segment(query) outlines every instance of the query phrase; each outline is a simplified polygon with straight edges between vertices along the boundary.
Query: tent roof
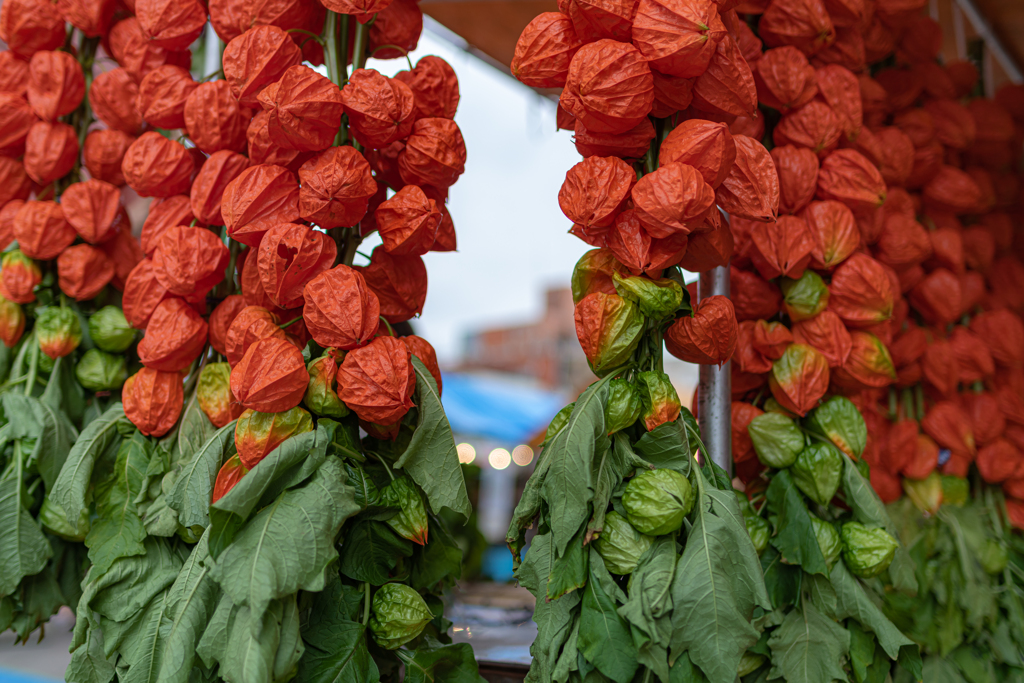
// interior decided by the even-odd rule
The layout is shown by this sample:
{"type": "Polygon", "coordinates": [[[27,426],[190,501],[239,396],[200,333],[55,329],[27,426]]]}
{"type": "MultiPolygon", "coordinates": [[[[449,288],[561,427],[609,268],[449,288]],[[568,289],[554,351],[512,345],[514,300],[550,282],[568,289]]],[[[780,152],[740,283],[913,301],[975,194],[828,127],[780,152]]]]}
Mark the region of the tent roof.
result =
{"type": "Polygon", "coordinates": [[[545,428],[552,418],[568,402],[562,394],[535,387],[519,379],[493,374],[445,373],[443,377],[442,402],[453,431],[461,435],[472,435],[500,442],[510,448],[528,442],[532,437],[545,428]]]}

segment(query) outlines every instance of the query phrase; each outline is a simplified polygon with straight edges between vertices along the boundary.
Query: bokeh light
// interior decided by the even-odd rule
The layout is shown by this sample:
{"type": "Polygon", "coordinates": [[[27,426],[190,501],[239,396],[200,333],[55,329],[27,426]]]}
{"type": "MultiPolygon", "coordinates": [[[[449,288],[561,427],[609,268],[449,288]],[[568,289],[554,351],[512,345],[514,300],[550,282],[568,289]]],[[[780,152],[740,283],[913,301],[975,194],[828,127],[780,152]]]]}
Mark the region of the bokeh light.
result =
{"type": "Polygon", "coordinates": [[[528,445],[522,444],[515,447],[512,452],[511,456],[514,463],[520,466],[526,466],[530,464],[534,457],[533,449],[528,445]]]}
{"type": "Polygon", "coordinates": [[[475,460],[476,454],[475,448],[470,443],[462,443],[457,445],[457,451],[459,462],[462,464],[470,464],[475,460]]]}
{"type": "Polygon", "coordinates": [[[511,455],[508,450],[502,448],[498,448],[491,451],[488,457],[489,464],[495,469],[502,470],[508,467],[511,462],[511,455]]]}

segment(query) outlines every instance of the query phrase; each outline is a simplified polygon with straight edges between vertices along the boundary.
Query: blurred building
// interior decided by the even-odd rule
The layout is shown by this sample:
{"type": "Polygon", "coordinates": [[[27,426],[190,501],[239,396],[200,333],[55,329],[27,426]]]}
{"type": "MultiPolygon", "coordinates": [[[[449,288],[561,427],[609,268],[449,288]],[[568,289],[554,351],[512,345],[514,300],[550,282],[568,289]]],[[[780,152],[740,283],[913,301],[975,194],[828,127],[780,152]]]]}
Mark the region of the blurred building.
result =
{"type": "Polygon", "coordinates": [[[576,336],[572,295],[570,288],[553,288],[545,292],[545,311],[539,320],[524,325],[486,329],[469,334],[466,339],[460,371],[490,370],[530,377],[547,389],[578,390],[588,385],[594,378],[576,336]]]}

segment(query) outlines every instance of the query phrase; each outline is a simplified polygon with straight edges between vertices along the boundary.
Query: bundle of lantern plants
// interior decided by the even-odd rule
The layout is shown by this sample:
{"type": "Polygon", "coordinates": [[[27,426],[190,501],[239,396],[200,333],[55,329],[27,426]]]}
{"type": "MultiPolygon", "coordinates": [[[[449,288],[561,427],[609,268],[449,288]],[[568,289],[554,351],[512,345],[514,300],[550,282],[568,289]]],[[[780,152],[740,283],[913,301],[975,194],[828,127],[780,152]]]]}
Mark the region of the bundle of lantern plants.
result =
{"type": "Polygon", "coordinates": [[[445,206],[448,189],[464,170],[465,144],[453,119],[459,99],[457,76],[443,59],[428,56],[391,79],[363,66],[368,57],[400,58],[416,47],[423,17],[414,2],[218,2],[208,7],[194,0],[76,1],[10,0],[0,9],[0,64],[2,292],[0,468],[0,629],[13,627],[24,640],[64,604],[76,611],[69,682],[164,681],[393,680],[403,669],[411,680],[478,679],[470,646],[450,644],[441,595],[461,573],[461,552],[439,515],[469,517],[469,503],[451,432],[440,402],[441,378],[431,344],[402,330],[423,308],[427,283],[423,253],[455,249],[455,229],[445,206]],[[222,72],[197,82],[189,71],[193,45],[209,20],[226,44],[222,72]],[[123,203],[133,195],[153,198],[138,239],[123,203]],[[376,230],[383,244],[356,266],[359,242],[376,230]]]}
{"type": "MultiPolygon", "coordinates": [[[[753,64],[762,114],[759,131],[771,148],[780,180],[780,217],[770,232],[743,221],[731,221],[736,247],[732,280],[740,337],[733,360],[733,460],[766,532],[776,533],[762,557],[767,576],[791,574],[780,526],[784,519],[780,490],[794,484],[801,491],[824,556],[829,559],[820,531],[839,539],[849,571],[863,578],[866,594],[926,655],[922,669],[912,671],[902,659],[893,680],[1012,680],[1019,675],[1024,638],[1020,538],[1008,530],[1021,515],[1014,495],[1022,461],[1015,436],[1022,413],[1020,290],[1021,275],[1011,214],[1019,209],[1019,130],[1011,112],[1020,113],[1020,89],[1004,88],[995,101],[977,97],[977,70],[968,63],[939,64],[942,35],[937,23],[922,13],[924,3],[826,4],[776,0],[761,7],[745,2],[748,20],[769,48],[753,64]],[[845,475],[854,460],[890,509],[892,521],[867,533],[843,521],[850,504],[845,475]],[[779,35],[779,19],[797,8],[813,9],[815,21],[779,35]],[[887,573],[856,566],[850,560],[861,551],[868,560],[893,558],[887,573]]],[[[858,618],[860,631],[850,627],[849,652],[855,680],[885,680],[892,644],[858,618]]],[[[812,604],[834,609],[835,598],[812,589],[812,604]]],[[[771,591],[774,599],[793,601],[799,593],[771,591]]],[[[816,578],[803,562],[803,583],[816,578]]]]}
{"type": "MultiPolygon", "coordinates": [[[[513,75],[532,87],[560,88],[559,125],[575,131],[575,146],[585,159],[568,171],[558,199],[575,235],[595,247],[578,262],[572,279],[577,335],[598,380],[555,418],[510,527],[508,542],[517,560],[519,581],[537,596],[538,638],[532,649],[531,680],[702,681],[768,680],[818,681],[888,675],[897,662],[920,678],[919,649],[883,614],[863,582],[890,569],[905,589],[913,586],[914,568],[866,474],[855,463],[866,439],[864,422],[853,403],[840,396],[815,408],[828,389],[828,363],[811,346],[774,345],[753,389],[766,384],[776,361],[771,387],[781,408],[817,419],[812,438],[786,415],[757,442],[766,459],[780,456],[761,487],[739,492],[714,461],[703,447],[694,417],[684,408],[662,367],[663,349],[688,362],[722,365],[750,343],[749,325],[737,326],[757,297],[782,299],[772,282],[786,271],[798,282],[809,259],[765,275],[733,276],[732,297],[704,296],[684,288],[681,270],[703,272],[744,257],[751,235],[786,243],[776,162],[762,143],[764,119],[758,112],[759,83],[745,56],[760,56],[760,42],[731,3],[639,1],[600,5],[571,1],[535,19],[522,33],[512,65],[513,75]],[[802,451],[809,464],[796,475],[788,470],[802,451]]],[[[839,155],[829,189],[858,188],[857,157],[848,165],[839,155]]],[[[766,269],[786,258],[777,247],[766,269]]]]}

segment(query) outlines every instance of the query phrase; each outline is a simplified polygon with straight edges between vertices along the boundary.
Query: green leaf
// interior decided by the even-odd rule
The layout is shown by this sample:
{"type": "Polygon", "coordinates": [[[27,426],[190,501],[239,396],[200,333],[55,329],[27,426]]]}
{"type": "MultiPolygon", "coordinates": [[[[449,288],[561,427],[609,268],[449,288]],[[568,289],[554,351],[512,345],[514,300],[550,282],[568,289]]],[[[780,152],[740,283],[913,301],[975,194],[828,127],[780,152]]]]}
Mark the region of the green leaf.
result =
{"type": "Polygon", "coordinates": [[[451,428],[442,406],[440,395],[432,375],[418,358],[413,355],[412,362],[416,375],[416,387],[414,401],[418,408],[418,420],[416,429],[406,449],[394,464],[395,469],[405,469],[427,496],[432,511],[437,515],[445,506],[468,520],[472,511],[451,428]]]}
{"type": "Polygon", "coordinates": [[[303,462],[309,457],[317,439],[315,431],[290,437],[265,457],[251,470],[224,496],[209,507],[210,527],[210,553],[215,560],[231,542],[235,535],[257,507],[266,492],[275,481],[286,476],[294,466],[303,462]]]}
{"type": "MultiPolygon", "coordinates": [[[[115,678],[115,656],[109,657],[105,654],[103,635],[99,628],[91,628],[86,636],[87,640],[84,644],[73,650],[69,664],[65,672],[65,680],[75,683],[107,683],[115,678]]],[[[85,619],[80,619],[84,627],[85,619]]]]}
{"type": "Polygon", "coordinates": [[[323,589],[324,569],[338,557],[334,541],[344,521],[357,511],[352,489],[346,485],[342,463],[339,459],[331,458],[325,462],[307,485],[287,491],[270,505],[262,510],[239,531],[232,544],[225,549],[212,568],[211,574],[236,605],[251,607],[254,615],[261,615],[271,601],[300,590],[318,591],[323,589]]]}
{"type": "MultiPolygon", "coordinates": [[[[620,433],[616,434],[610,448],[607,439],[599,443],[600,451],[595,454],[588,484],[593,504],[593,514],[586,528],[585,542],[589,544],[604,528],[604,519],[615,489],[632,468],[630,462],[638,458],[633,452],[626,436],[620,433]]],[[[585,582],[586,568],[582,572],[582,577],[585,582]]],[[[576,543],[575,538],[570,544],[576,543]]]]}
{"type": "MultiPolygon", "coordinates": [[[[11,595],[17,588],[23,577],[33,575],[42,571],[52,554],[52,549],[36,521],[25,506],[29,502],[20,476],[10,476],[0,482],[0,544],[0,597],[11,595]]],[[[15,457],[23,457],[16,446],[15,457]]],[[[15,471],[20,474],[21,467],[15,471]]]]}
{"type": "Polygon", "coordinates": [[[75,526],[82,510],[86,506],[86,494],[97,459],[119,438],[118,425],[124,418],[124,411],[121,403],[115,403],[84,429],[71,449],[49,494],[52,501],[62,507],[71,525],[75,526]]]}
{"type": "Polygon", "coordinates": [[[410,569],[410,585],[418,589],[431,589],[448,577],[453,581],[461,579],[463,551],[445,527],[443,523],[434,518],[430,520],[429,529],[430,542],[424,546],[416,546],[410,569]]]}
{"type": "Polygon", "coordinates": [[[872,633],[865,631],[854,621],[847,625],[850,636],[850,662],[855,681],[859,683],[864,683],[868,680],[869,670],[875,659],[876,641],[872,633]]]}
{"type": "Polygon", "coordinates": [[[390,574],[401,558],[412,556],[412,543],[396,535],[386,523],[370,520],[361,520],[352,525],[343,538],[340,570],[346,576],[356,581],[365,581],[377,586],[387,583],[391,578],[390,574]]]}
{"type": "MultiPolygon", "coordinates": [[[[770,610],[759,559],[747,534],[734,492],[706,489],[700,482],[694,518],[683,554],[678,560],[672,590],[673,660],[688,649],[692,660],[713,683],[733,683],[743,653],[758,640],[758,632],[750,623],[756,605],[770,610]]],[[[699,483],[702,475],[694,473],[695,480],[699,483]]]]}
{"type": "Polygon", "coordinates": [[[65,413],[42,400],[28,399],[41,429],[32,454],[47,491],[51,490],[68,455],[78,436],[78,432],[65,413]]]}
{"type": "Polygon", "coordinates": [[[402,650],[397,652],[406,667],[405,683],[483,683],[470,645],[466,643],[445,645],[427,636],[424,645],[412,651],[402,650]]]}
{"type": "Polygon", "coordinates": [[[683,652],[676,660],[673,664],[670,670],[670,683],[707,683],[707,679],[699,668],[694,665],[691,661],[688,652],[683,652]]]}
{"type": "Polygon", "coordinates": [[[584,536],[587,528],[582,526],[570,543],[564,555],[553,560],[547,580],[546,593],[546,599],[553,600],[584,586],[587,582],[588,570],[588,550],[584,545],[584,536]]]}
{"type": "Polygon", "coordinates": [[[943,659],[937,656],[930,656],[925,660],[923,665],[922,680],[928,683],[967,683],[954,664],[943,659]]]}
{"type": "Polygon", "coordinates": [[[589,578],[583,596],[578,641],[579,652],[603,674],[617,683],[629,683],[638,667],[637,652],[629,633],[629,628],[624,619],[619,616],[614,598],[615,584],[604,565],[604,561],[595,549],[590,554],[589,578]]]}
{"type": "Polygon", "coordinates": [[[542,494],[550,509],[550,523],[554,550],[557,556],[563,555],[570,541],[589,516],[588,506],[592,496],[590,488],[581,484],[588,481],[595,455],[609,449],[604,420],[604,404],[607,396],[609,376],[588,388],[578,399],[566,425],[552,441],[546,452],[547,470],[543,481],[542,494]]]}
{"type": "Polygon", "coordinates": [[[852,575],[843,562],[836,562],[830,574],[831,583],[835,591],[837,602],[836,613],[830,616],[836,619],[852,618],[874,633],[879,643],[891,660],[899,658],[903,650],[908,650],[903,656],[912,658],[918,651],[918,646],[900,632],[896,627],[882,612],[870,598],[859,581],[852,575]]]}
{"type": "Polygon", "coordinates": [[[799,566],[783,563],[781,554],[774,547],[770,546],[762,553],[760,560],[762,566],[766,588],[774,609],[779,610],[795,604],[799,600],[802,582],[803,572],[799,566]]]}
{"type": "Polygon", "coordinates": [[[692,466],[692,454],[684,421],[681,419],[663,424],[653,430],[644,434],[633,447],[641,457],[656,467],[674,469],[687,476],[692,466]]]}
{"type": "Polygon", "coordinates": [[[640,629],[657,644],[664,648],[669,646],[671,637],[671,626],[667,618],[671,616],[672,602],[671,590],[677,561],[675,539],[671,536],[663,536],[656,539],[649,550],[645,552],[631,576],[629,595],[626,601],[618,610],[618,614],[632,624],[634,628],[640,629]]]}
{"type": "Polygon", "coordinates": [[[198,392],[194,392],[183,412],[173,450],[171,463],[172,467],[180,467],[192,461],[194,456],[214,434],[217,430],[200,407],[198,399],[198,392]]]}
{"type": "Polygon", "coordinates": [[[375,662],[369,653],[366,640],[366,626],[352,619],[351,607],[359,608],[358,599],[351,606],[347,593],[363,597],[363,592],[352,590],[342,584],[335,573],[323,591],[313,597],[312,607],[301,633],[305,646],[305,652],[298,664],[297,682],[302,683],[334,683],[340,681],[351,683],[378,683],[379,673],[375,662]]]}
{"type": "Polygon", "coordinates": [[[787,683],[826,683],[837,680],[848,681],[847,676],[840,664],[850,647],[850,636],[847,631],[830,619],[824,616],[811,604],[805,601],[801,609],[794,609],[787,614],[782,624],[769,638],[768,645],[772,652],[772,678],[782,677],[787,683]]]}
{"type": "Polygon", "coordinates": [[[209,511],[211,496],[218,472],[223,462],[225,454],[233,445],[235,420],[214,432],[200,448],[196,449],[190,461],[185,463],[167,499],[167,504],[178,513],[178,520],[183,526],[205,528],[210,525],[209,511]]]}
{"type": "Polygon", "coordinates": [[[852,508],[855,519],[868,527],[884,527],[899,543],[896,553],[888,571],[894,587],[898,590],[911,594],[916,594],[918,587],[914,562],[900,538],[897,528],[893,523],[880,499],[870,484],[861,474],[852,460],[846,458],[844,468],[842,485],[848,505],[852,508]]]}
{"type": "Polygon", "coordinates": [[[194,548],[158,608],[152,610],[145,635],[137,651],[136,661],[125,679],[125,683],[187,683],[195,659],[197,644],[216,605],[217,587],[209,575],[209,570],[203,563],[208,560],[208,541],[205,534],[194,548]]]}
{"type": "Polygon", "coordinates": [[[279,650],[282,643],[289,641],[298,642],[298,620],[294,594],[282,600],[273,600],[259,616],[247,606],[234,605],[228,596],[224,594],[196,650],[207,666],[212,666],[214,662],[219,662],[218,675],[228,683],[245,683],[283,680],[287,679],[287,667],[279,659],[279,650]]]}
{"type": "Polygon", "coordinates": [[[106,572],[116,558],[144,554],[143,541],[146,535],[146,530],[136,508],[136,501],[145,496],[147,480],[146,472],[151,454],[151,444],[139,431],[130,439],[122,441],[118,453],[113,477],[95,488],[95,497],[97,517],[85,539],[86,546],[90,549],[89,558],[99,572],[106,572]]]}
{"type": "MultiPolygon", "coordinates": [[[[553,673],[562,651],[573,630],[573,625],[581,599],[579,592],[575,591],[555,600],[537,599],[533,617],[538,629],[537,635],[530,647],[532,662],[529,676],[530,680],[546,681],[553,678],[553,673]]],[[[516,572],[520,584],[536,596],[544,596],[553,558],[551,535],[548,533],[534,537],[525,559],[516,572]]]]}
{"type": "Polygon", "coordinates": [[[782,470],[775,474],[767,490],[769,509],[778,516],[777,533],[770,543],[781,552],[784,563],[802,566],[806,573],[828,575],[827,564],[816,539],[808,510],[803,497],[788,471],[782,470]]]}

